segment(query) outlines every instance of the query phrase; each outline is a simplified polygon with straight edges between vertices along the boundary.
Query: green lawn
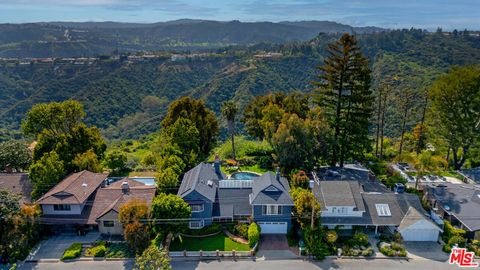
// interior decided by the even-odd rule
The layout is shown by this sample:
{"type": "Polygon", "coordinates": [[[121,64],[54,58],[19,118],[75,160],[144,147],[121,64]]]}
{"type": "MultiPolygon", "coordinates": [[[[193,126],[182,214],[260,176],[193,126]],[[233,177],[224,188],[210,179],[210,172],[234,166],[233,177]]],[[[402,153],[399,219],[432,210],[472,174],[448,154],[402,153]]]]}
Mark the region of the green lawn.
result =
{"type": "Polygon", "coordinates": [[[216,235],[207,237],[195,238],[188,237],[182,236],[181,242],[178,236],[175,240],[171,243],[170,248],[171,251],[181,251],[185,250],[190,251],[197,251],[201,250],[206,251],[213,251],[217,250],[222,251],[229,251],[233,250],[240,251],[249,251],[250,249],[248,245],[242,244],[235,242],[222,233],[216,235]]]}

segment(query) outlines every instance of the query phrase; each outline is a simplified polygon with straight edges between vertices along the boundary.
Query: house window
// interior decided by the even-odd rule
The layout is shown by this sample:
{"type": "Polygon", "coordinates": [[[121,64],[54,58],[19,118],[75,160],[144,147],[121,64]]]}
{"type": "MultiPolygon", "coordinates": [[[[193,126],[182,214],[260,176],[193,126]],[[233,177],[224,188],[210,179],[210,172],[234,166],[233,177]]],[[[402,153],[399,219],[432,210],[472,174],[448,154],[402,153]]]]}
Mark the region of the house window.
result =
{"type": "Polygon", "coordinates": [[[106,227],[114,227],[114,221],[103,221],[103,226],[106,227]]]}
{"type": "Polygon", "coordinates": [[[262,213],[263,211],[263,215],[281,215],[282,213],[282,206],[278,205],[264,205],[263,208],[262,213]]]}
{"type": "Polygon", "coordinates": [[[204,227],[204,221],[202,220],[196,220],[194,221],[190,221],[189,224],[189,228],[192,229],[199,229],[204,227]]]}
{"type": "Polygon", "coordinates": [[[61,204],[59,205],[54,205],[54,211],[69,211],[71,210],[71,206],[67,204],[61,204]]]}
{"type": "Polygon", "coordinates": [[[203,212],[204,210],[204,205],[202,204],[191,204],[190,207],[192,212],[203,212]]]}

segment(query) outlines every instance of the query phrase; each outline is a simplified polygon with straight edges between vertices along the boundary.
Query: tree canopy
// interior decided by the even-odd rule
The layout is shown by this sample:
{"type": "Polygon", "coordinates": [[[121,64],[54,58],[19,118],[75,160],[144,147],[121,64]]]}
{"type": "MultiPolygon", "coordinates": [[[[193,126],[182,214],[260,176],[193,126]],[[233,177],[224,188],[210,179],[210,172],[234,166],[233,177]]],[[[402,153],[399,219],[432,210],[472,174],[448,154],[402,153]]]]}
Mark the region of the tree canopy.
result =
{"type": "Polygon", "coordinates": [[[153,199],[151,207],[151,218],[153,223],[152,227],[154,227],[157,233],[162,232],[166,234],[170,232],[181,232],[186,229],[188,224],[188,220],[191,215],[191,211],[190,207],[183,199],[176,195],[170,194],[161,193],[153,199]]]}
{"type": "Polygon", "coordinates": [[[215,143],[219,130],[218,123],[214,113],[205,106],[203,101],[190,98],[191,97],[183,97],[171,103],[169,107],[166,115],[162,122],[162,128],[166,129],[175,124],[179,118],[189,119],[195,126],[199,134],[199,144],[201,157],[207,157],[215,143]]]}
{"type": "Polygon", "coordinates": [[[346,160],[354,159],[363,155],[363,153],[371,147],[368,128],[369,124],[369,120],[373,112],[373,95],[370,87],[371,77],[367,59],[363,56],[357,43],[356,37],[346,33],[337,41],[328,45],[328,57],[325,58],[323,66],[319,67],[320,72],[319,81],[314,83],[317,87],[315,101],[319,106],[328,123],[333,132],[332,145],[330,155],[331,165],[336,165],[338,162],[341,167],[346,160]]]}
{"type": "Polygon", "coordinates": [[[469,150],[474,146],[478,145],[480,141],[480,68],[477,66],[455,67],[447,74],[441,77],[435,82],[430,91],[432,102],[432,116],[434,125],[448,144],[453,154],[453,161],[455,169],[460,169],[463,165],[465,161],[469,150]]]}

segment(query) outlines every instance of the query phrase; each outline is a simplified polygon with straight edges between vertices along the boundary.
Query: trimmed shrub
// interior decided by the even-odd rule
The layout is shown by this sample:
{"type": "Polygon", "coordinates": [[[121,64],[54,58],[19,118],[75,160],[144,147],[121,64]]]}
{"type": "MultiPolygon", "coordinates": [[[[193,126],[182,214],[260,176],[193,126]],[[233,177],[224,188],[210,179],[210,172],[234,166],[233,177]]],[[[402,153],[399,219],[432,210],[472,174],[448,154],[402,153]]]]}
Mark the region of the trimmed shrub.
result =
{"type": "Polygon", "coordinates": [[[85,256],[96,257],[104,257],[107,251],[107,249],[105,245],[99,245],[97,246],[88,248],[85,253],[85,256]]]}
{"type": "Polygon", "coordinates": [[[185,232],[186,235],[192,235],[197,236],[208,235],[216,233],[221,231],[222,229],[222,225],[218,223],[213,223],[213,224],[206,226],[200,229],[187,229],[185,232]]]}
{"type": "Polygon", "coordinates": [[[63,260],[74,259],[80,257],[82,250],[82,244],[80,243],[73,243],[72,245],[65,250],[63,255],[61,259],[63,262],[63,260]]]}
{"type": "Polygon", "coordinates": [[[240,236],[245,239],[248,239],[248,231],[249,227],[248,224],[239,222],[239,223],[234,226],[233,229],[233,233],[238,236],[240,236]]]}
{"type": "Polygon", "coordinates": [[[368,236],[366,234],[362,233],[355,233],[353,236],[353,240],[355,241],[356,245],[363,246],[367,246],[369,242],[368,241],[368,236]]]}
{"type": "Polygon", "coordinates": [[[260,238],[260,227],[255,223],[253,222],[249,225],[248,230],[248,239],[250,248],[253,248],[260,238]]]}

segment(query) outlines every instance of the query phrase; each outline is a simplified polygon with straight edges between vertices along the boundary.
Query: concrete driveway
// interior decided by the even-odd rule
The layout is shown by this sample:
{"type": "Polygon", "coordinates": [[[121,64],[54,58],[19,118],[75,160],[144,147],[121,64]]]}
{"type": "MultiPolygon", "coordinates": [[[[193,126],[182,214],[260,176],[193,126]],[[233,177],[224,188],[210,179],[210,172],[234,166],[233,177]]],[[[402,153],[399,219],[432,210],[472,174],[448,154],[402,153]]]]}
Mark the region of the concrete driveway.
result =
{"type": "Polygon", "coordinates": [[[97,232],[94,233],[90,232],[83,236],[79,236],[75,234],[71,233],[66,233],[50,237],[46,240],[42,241],[31,253],[26,260],[54,259],[60,259],[63,254],[65,249],[69,247],[71,244],[76,242],[83,243],[90,243],[95,241],[100,238],[100,234],[97,232]]]}
{"type": "Polygon", "coordinates": [[[295,259],[299,257],[289,249],[287,238],[286,239],[286,235],[280,234],[265,234],[261,235],[257,255],[257,257],[262,259],[269,260],[276,259],[274,260],[283,259],[295,259]]]}
{"type": "Polygon", "coordinates": [[[442,251],[442,246],[435,242],[405,242],[404,244],[408,252],[408,256],[415,259],[425,259],[438,261],[443,262],[447,261],[450,255],[442,251]]]}

